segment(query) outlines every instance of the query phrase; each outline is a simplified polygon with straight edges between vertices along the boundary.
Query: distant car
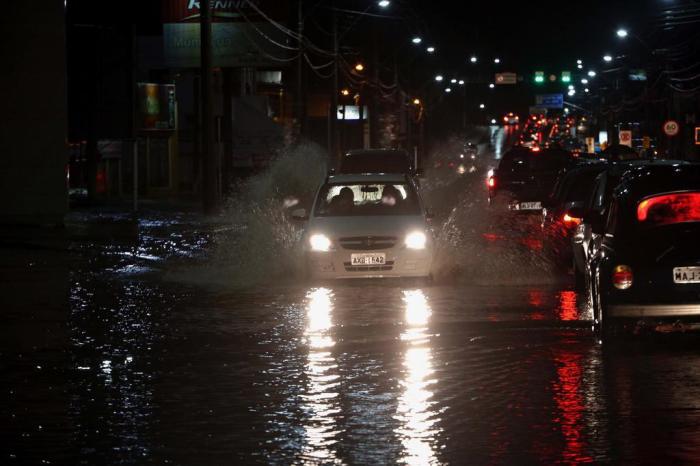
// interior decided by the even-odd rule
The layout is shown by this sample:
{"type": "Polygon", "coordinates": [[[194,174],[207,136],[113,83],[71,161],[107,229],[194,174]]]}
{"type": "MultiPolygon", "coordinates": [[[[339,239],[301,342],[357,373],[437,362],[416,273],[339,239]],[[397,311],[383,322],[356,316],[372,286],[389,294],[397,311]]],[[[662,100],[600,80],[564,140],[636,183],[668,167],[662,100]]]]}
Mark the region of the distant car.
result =
{"type": "Polygon", "coordinates": [[[300,209],[293,212],[292,217],[298,220],[307,220],[303,238],[303,245],[310,274],[315,279],[398,277],[430,277],[434,243],[429,223],[430,216],[424,206],[415,184],[410,176],[400,174],[330,175],[319,189],[310,212],[300,209]]]}
{"type": "Polygon", "coordinates": [[[504,154],[497,168],[487,178],[489,203],[493,205],[505,204],[508,210],[524,213],[530,213],[540,215],[543,207],[543,202],[548,198],[559,174],[574,166],[574,160],[568,152],[556,149],[530,149],[520,146],[516,146],[504,154]]]}
{"type": "Polygon", "coordinates": [[[601,339],[614,336],[619,330],[629,326],[653,326],[672,324],[679,327],[700,322],[700,195],[700,164],[670,164],[639,166],[630,169],[613,193],[610,208],[604,222],[596,225],[603,234],[601,247],[597,250],[586,270],[588,287],[593,304],[594,328],[601,339]]]}
{"type": "Polygon", "coordinates": [[[520,120],[519,116],[513,113],[514,112],[508,112],[503,118],[503,122],[507,125],[514,125],[518,124],[520,120]]]}
{"type": "Polygon", "coordinates": [[[561,175],[557,182],[551,195],[547,200],[542,211],[542,227],[550,245],[550,249],[554,254],[555,262],[560,265],[568,266],[573,264],[573,254],[571,239],[577,228],[584,219],[571,214],[577,208],[583,208],[588,202],[595,185],[595,178],[608,167],[603,163],[591,163],[575,167],[561,175]]]}
{"type": "Polygon", "coordinates": [[[414,162],[407,152],[402,149],[358,149],[349,151],[342,157],[338,168],[334,173],[343,174],[387,173],[399,173],[414,176],[417,172],[414,162]]]}

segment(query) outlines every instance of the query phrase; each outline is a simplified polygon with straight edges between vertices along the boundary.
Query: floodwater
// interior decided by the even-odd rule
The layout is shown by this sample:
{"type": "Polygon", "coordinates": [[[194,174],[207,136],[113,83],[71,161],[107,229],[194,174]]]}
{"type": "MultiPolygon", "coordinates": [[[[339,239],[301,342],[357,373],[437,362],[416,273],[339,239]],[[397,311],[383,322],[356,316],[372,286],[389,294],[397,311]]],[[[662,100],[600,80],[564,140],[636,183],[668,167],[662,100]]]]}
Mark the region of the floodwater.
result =
{"type": "MultiPolygon", "coordinates": [[[[700,456],[700,340],[693,334],[631,339],[603,347],[595,343],[590,331],[590,314],[584,298],[573,290],[571,278],[538,259],[542,246],[524,245],[515,252],[491,245],[490,225],[480,225],[482,205],[469,190],[482,182],[480,171],[473,182],[457,177],[428,196],[454,199],[436,230],[447,245],[436,281],[430,285],[405,281],[312,283],[288,275],[293,268],[259,264],[225,244],[250,244],[243,229],[228,219],[203,219],[194,214],[143,212],[137,234],[97,226],[89,231],[70,230],[56,239],[4,241],[0,246],[0,292],[2,307],[0,340],[0,464],[403,464],[695,464],[700,456]],[[254,279],[242,287],[243,266],[254,279]]],[[[278,225],[273,227],[289,245],[292,230],[278,225]]]]}

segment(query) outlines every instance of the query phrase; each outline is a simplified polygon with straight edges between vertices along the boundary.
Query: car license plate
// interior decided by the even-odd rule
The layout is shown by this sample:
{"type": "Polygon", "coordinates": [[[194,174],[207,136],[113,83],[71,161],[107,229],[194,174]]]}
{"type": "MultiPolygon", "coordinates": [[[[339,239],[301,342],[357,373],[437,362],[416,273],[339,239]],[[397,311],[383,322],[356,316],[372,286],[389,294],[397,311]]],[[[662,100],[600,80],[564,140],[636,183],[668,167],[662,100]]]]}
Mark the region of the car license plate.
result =
{"type": "Polygon", "coordinates": [[[386,262],[386,253],[366,253],[364,254],[351,254],[351,265],[356,266],[384,265],[386,262]]]}
{"type": "Polygon", "coordinates": [[[521,202],[519,205],[519,210],[541,210],[542,208],[541,202],[521,202]]]}
{"type": "Polygon", "coordinates": [[[673,274],[674,282],[680,284],[694,284],[700,283],[700,267],[677,267],[673,269],[673,274]]]}

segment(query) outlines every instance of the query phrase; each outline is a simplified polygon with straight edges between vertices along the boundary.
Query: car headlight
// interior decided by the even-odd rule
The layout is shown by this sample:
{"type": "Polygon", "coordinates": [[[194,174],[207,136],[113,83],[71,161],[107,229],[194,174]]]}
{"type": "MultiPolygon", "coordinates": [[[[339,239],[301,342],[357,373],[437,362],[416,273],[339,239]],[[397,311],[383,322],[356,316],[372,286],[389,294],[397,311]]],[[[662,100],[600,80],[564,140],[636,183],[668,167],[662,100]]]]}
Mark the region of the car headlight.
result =
{"type": "Polygon", "coordinates": [[[331,246],[331,242],[329,238],[322,234],[313,234],[309,239],[310,246],[313,251],[318,251],[325,252],[329,251],[331,246]]]}
{"type": "Polygon", "coordinates": [[[405,239],[405,246],[410,249],[425,249],[427,241],[427,237],[426,237],[425,233],[419,231],[415,231],[408,234],[405,239]]]}

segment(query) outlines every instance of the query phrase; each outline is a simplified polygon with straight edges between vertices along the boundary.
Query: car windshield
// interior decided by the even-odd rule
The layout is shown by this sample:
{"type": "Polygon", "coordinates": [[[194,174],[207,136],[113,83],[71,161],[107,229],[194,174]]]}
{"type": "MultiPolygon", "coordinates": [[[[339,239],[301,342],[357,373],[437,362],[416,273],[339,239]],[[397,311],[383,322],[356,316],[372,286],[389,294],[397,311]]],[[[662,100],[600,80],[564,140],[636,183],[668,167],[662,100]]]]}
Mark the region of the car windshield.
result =
{"type": "Polygon", "coordinates": [[[411,185],[404,183],[373,183],[325,184],[319,192],[315,211],[315,215],[324,217],[333,216],[373,216],[396,215],[419,215],[421,212],[417,194],[411,185]]]}

